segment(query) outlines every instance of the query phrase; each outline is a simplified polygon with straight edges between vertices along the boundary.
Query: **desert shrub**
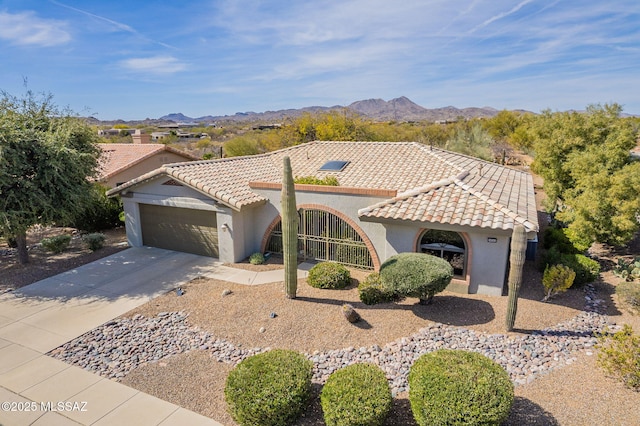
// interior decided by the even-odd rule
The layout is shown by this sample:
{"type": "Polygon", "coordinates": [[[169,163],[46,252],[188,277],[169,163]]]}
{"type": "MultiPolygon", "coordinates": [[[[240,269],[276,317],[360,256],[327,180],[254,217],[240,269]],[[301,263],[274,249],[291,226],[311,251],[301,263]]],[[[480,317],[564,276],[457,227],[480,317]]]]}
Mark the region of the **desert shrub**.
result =
{"type": "Polygon", "coordinates": [[[106,195],[107,188],[97,184],[93,188],[91,201],[85,205],[81,212],[75,215],[71,222],[65,225],[73,227],[85,232],[97,232],[107,229],[111,229],[121,225],[120,215],[123,210],[122,203],[119,198],[108,198],[106,195]]]}
{"type": "Polygon", "coordinates": [[[350,365],[336,371],[330,375],[321,392],[320,399],[325,423],[329,426],[372,426],[383,425],[392,405],[392,397],[385,374],[380,368],[372,364],[359,363],[350,365]]]}
{"type": "Polygon", "coordinates": [[[435,294],[444,290],[450,282],[453,276],[453,268],[445,259],[422,253],[402,253],[391,257],[382,264],[380,270],[380,275],[383,285],[390,291],[404,297],[418,297],[422,302],[431,300],[435,294]]]}
{"type": "Polygon", "coordinates": [[[576,273],[574,284],[580,286],[594,281],[598,278],[600,271],[600,264],[595,260],[589,258],[581,254],[561,254],[559,263],[569,267],[576,273]]]}
{"type": "Polygon", "coordinates": [[[362,302],[367,305],[372,305],[380,303],[384,303],[394,301],[400,299],[397,295],[383,286],[379,273],[373,272],[367,276],[364,280],[359,283],[358,288],[359,297],[362,302]]]}
{"type": "Polygon", "coordinates": [[[612,335],[604,334],[599,338],[598,350],[599,348],[598,361],[601,367],[609,374],[619,379],[628,387],[636,390],[640,390],[640,336],[634,334],[631,326],[625,324],[622,330],[612,335]]]}
{"type": "Polygon", "coordinates": [[[627,281],[633,281],[636,279],[640,280],[640,256],[636,256],[633,260],[627,261],[623,258],[618,258],[617,264],[612,271],[614,275],[627,281]]]}
{"type": "Polygon", "coordinates": [[[559,252],[571,254],[580,252],[569,239],[566,233],[566,229],[549,227],[545,229],[542,240],[543,244],[542,245],[544,249],[550,249],[555,246],[559,252]]]}
{"type": "Polygon", "coordinates": [[[408,379],[409,383],[409,399],[414,418],[420,426],[433,425],[499,425],[506,419],[510,412],[514,397],[514,387],[507,372],[498,364],[481,354],[459,350],[439,350],[420,356],[411,367],[408,379]]]}
{"type": "Polygon", "coordinates": [[[595,260],[589,258],[581,254],[569,253],[563,253],[559,251],[557,246],[554,246],[545,252],[541,266],[541,270],[545,270],[549,266],[561,264],[567,266],[576,272],[576,277],[574,281],[574,285],[579,286],[595,281],[598,277],[600,272],[600,264],[595,260]]]}
{"type": "Polygon", "coordinates": [[[247,358],[240,363],[230,372],[226,382],[224,392],[229,411],[235,421],[241,425],[255,425],[276,426],[289,424],[301,414],[310,397],[313,363],[300,353],[289,350],[276,349],[271,351],[255,355],[247,358]]]}
{"type": "Polygon", "coordinates": [[[41,244],[46,250],[57,254],[63,252],[69,245],[71,241],[71,236],[66,234],[62,235],[59,235],[42,239],[41,244]]]}
{"type": "Polygon", "coordinates": [[[312,287],[324,289],[341,289],[346,287],[350,282],[351,277],[347,268],[339,263],[329,262],[323,262],[317,264],[310,269],[308,274],[307,283],[312,287]]]}
{"type": "Polygon", "coordinates": [[[545,289],[545,295],[542,301],[546,301],[556,295],[564,292],[570,288],[573,284],[576,274],[571,268],[563,265],[552,265],[545,269],[542,282],[545,289]]]}
{"type": "Polygon", "coordinates": [[[256,253],[251,254],[249,258],[249,260],[250,264],[257,265],[263,264],[265,262],[265,258],[263,254],[259,252],[254,252],[256,253]]]}
{"type": "Polygon", "coordinates": [[[338,180],[335,176],[329,175],[323,178],[319,178],[315,176],[307,176],[295,177],[294,183],[299,184],[323,185],[326,186],[339,186],[338,180]]]}
{"type": "Polygon", "coordinates": [[[105,234],[101,233],[91,233],[83,236],[82,239],[85,244],[91,251],[95,251],[103,247],[105,242],[106,238],[105,234]]]}
{"type": "Polygon", "coordinates": [[[624,281],[616,286],[616,293],[621,301],[634,313],[640,314],[640,283],[629,281],[624,281]]]}

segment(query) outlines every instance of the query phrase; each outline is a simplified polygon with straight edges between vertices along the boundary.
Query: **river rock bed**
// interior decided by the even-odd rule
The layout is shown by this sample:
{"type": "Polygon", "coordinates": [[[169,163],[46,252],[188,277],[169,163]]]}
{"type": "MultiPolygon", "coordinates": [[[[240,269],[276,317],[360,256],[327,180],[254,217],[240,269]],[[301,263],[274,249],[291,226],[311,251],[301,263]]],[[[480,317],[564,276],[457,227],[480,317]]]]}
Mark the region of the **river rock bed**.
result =
{"type": "MultiPolygon", "coordinates": [[[[398,339],[381,347],[377,345],[320,352],[316,351],[306,356],[314,362],[313,381],[323,384],[330,374],[340,368],[358,362],[370,362],[378,365],[385,371],[394,395],[407,390],[407,378],[411,364],[422,354],[440,349],[462,349],[482,353],[502,365],[516,385],[527,383],[555,368],[574,362],[580,351],[592,356],[597,339],[596,335],[606,327],[615,329],[602,314],[604,307],[603,301],[598,299],[592,286],[586,286],[585,291],[585,310],[577,316],[553,327],[522,336],[509,336],[505,334],[488,334],[464,328],[435,323],[410,336],[398,339]]],[[[209,351],[213,359],[235,365],[249,356],[270,350],[267,348],[244,348],[188,325],[188,314],[181,312],[162,312],[151,318],[140,315],[113,320],[51,351],[50,356],[111,379],[119,380],[132,370],[148,363],[159,362],[173,355],[195,350],[209,351]]]]}

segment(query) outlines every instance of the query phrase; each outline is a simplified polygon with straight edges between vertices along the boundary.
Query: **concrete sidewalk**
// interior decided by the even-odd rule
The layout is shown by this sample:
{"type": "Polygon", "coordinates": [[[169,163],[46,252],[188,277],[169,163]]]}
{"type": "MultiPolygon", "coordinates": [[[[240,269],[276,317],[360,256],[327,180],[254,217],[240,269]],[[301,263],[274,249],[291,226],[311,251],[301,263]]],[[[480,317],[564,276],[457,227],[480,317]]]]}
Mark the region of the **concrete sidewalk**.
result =
{"type": "MultiPolygon", "coordinates": [[[[27,425],[220,425],[215,421],[144,393],[46,356],[47,352],[124,313],[199,276],[203,276],[251,285],[282,281],[284,273],[280,270],[259,273],[226,267],[215,259],[190,254],[145,247],[128,249],[113,255],[0,296],[0,404],[0,426],[27,425]]],[[[310,265],[302,264],[299,276],[304,277],[310,265]]]]}

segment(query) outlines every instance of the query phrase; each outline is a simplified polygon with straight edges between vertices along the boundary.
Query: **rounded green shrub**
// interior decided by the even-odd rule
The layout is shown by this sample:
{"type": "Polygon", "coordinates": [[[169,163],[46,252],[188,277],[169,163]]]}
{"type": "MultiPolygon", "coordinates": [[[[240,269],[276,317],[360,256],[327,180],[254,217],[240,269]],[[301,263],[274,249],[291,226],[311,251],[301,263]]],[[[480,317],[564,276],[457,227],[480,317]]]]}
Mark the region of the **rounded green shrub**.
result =
{"type": "Polygon", "coordinates": [[[420,297],[421,302],[430,301],[436,293],[443,291],[451,281],[453,277],[453,268],[445,259],[422,253],[402,253],[391,257],[382,264],[380,270],[380,275],[383,285],[390,291],[404,297],[420,297]]]}
{"type": "Polygon", "coordinates": [[[56,254],[63,252],[69,245],[71,241],[71,236],[66,234],[62,234],[64,235],[59,235],[42,239],[41,244],[46,250],[52,252],[56,254]]]}
{"type": "Polygon", "coordinates": [[[299,417],[310,398],[313,363],[303,355],[295,351],[278,349],[248,357],[236,366],[229,374],[226,383],[224,392],[229,411],[235,421],[241,425],[279,426],[289,424],[299,417]]]}
{"type": "Polygon", "coordinates": [[[83,241],[91,251],[95,251],[103,247],[105,242],[106,238],[105,234],[101,233],[91,233],[83,236],[82,239],[83,241]]]}
{"type": "Polygon", "coordinates": [[[256,253],[251,254],[249,258],[249,260],[250,264],[257,265],[263,264],[265,262],[265,258],[263,254],[259,252],[254,252],[256,253]]]}
{"type": "Polygon", "coordinates": [[[600,264],[595,260],[589,258],[581,254],[561,254],[560,256],[559,263],[571,268],[576,274],[574,283],[577,287],[594,281],[599,277],[600,269],[600,264]]]}
{"type": "Polygon", "coordinates": [[[440,350],[422,355],[411,367],[408,379],[409,383],[409,399],[414,418],[420,426],[433,425],[499,425],[508,417],[514,398],[514,387],[506,371],[498,364],[481,354],[459,350],[440,350]]]}
{"type": "Polygon", "coordinates": [[[386,418],[392,406],[392,397],[387,380],[383,371],[377,365],[362,363],[350,365],[331,374],[323,388],[320,397],[325,423],[329,426],[374,426],[383,425],[386,418]]]}
{"type": "Polygon", "coordinates": [[[359,297],[362,302],[367,305],[372,305],[381,303],[391,302],[400,299],[397,295],[383,286],[379,273],[373,272],[367,276],[364,280],[359,283],[358,288],[359,297]]]}
{"type": "Polygon", "coordinates": [[[310,269],[308,274],[307,281],[308,284],[313,287],[323,289],[341,289],[346,287],[350,283],[351,279],[348,269],[342,264],[331,262],[323,262],[317,264],[310,269]]]}

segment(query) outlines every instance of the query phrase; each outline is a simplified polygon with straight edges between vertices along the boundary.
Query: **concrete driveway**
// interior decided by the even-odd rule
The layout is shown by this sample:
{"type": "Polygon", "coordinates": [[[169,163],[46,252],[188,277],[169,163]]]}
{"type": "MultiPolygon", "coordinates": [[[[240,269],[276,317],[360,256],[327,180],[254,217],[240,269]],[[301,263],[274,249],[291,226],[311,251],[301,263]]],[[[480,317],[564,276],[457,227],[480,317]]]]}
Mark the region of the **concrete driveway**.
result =
{"type": "Polygon", "coordinates": [[[244,272],[222,266],[216,259],[153,248],[144,247],[128,249],[113,255],[0,296],[0,421],[0,425],[215,425],[219,423],[180,407],[44,355],[49,351],[74,338],[198,276],[230,277],[233,281],[251,284],[256,280],[244,272]]]}

